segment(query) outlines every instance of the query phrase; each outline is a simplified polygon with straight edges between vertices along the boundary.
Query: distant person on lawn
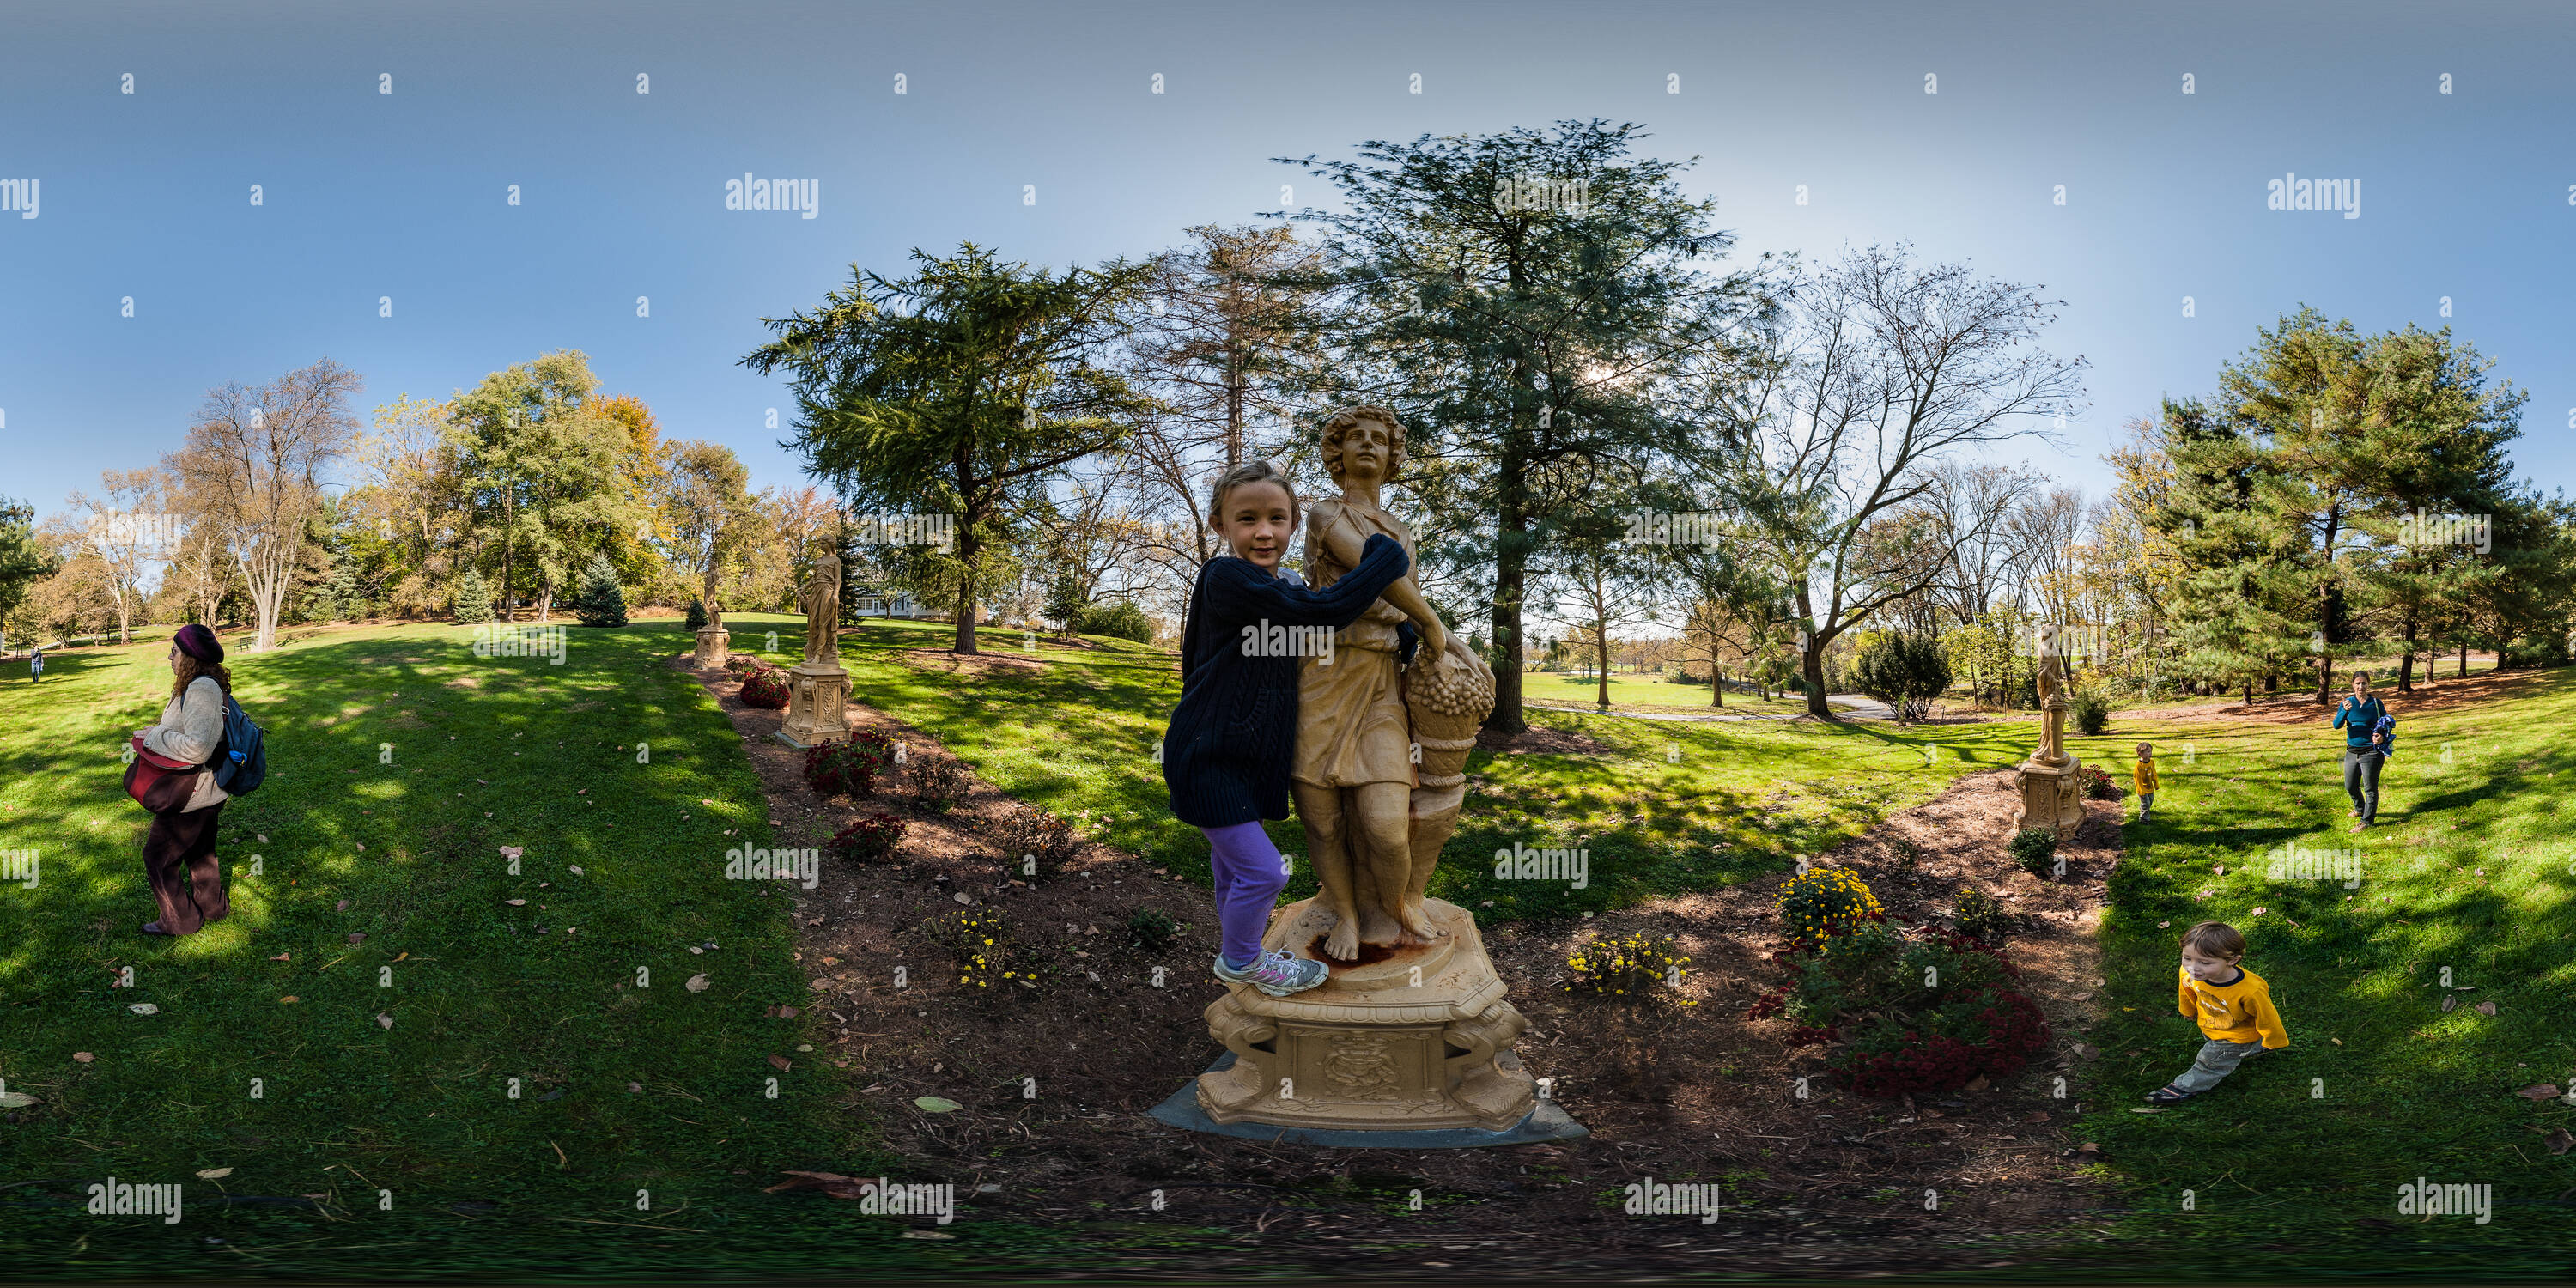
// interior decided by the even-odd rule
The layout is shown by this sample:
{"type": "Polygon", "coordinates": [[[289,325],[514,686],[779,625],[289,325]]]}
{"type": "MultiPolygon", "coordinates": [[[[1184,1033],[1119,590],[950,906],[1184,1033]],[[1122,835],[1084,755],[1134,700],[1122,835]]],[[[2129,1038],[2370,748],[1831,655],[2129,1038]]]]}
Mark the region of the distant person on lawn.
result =
{"type": "Polygon", "coordinates": [[[2343,760],[2345,786],[2353,803],[2354,831],[2362,830],[2374,824],[2379,794],[2379,778],[2386,756],[2374,740],[2382,720],[2390,717],[2383,703],[2371,694],[2368,673],[2357,673],[2352,682],[2352,692],[2339,705],[2331,726],[2346,731],[2346,748],[2343,760]]]}
{"type": "Polygon", "coordinates": [[[31,683],[39,682],[44,668],[44,659],[41,645],[32,650],[30,661],[30,677],[31,683]]]}
{"type": "Polygon", "coordinates": [[[2138,821],[2142,823],[2150,817],[2154,798],[2158,788],[2157,768],[2152,757],[2151,743],[2141,742],[2136,745],[2136,760],[2133,766],[2133,786],[2139,800],[2138,821]]]}
{"type": "MultiPolygon", "coordinates": [[[[155,814],[142,851],[147,875],[160,908],[160,919],[142,925],[147,935],[188,935],[229,915],[228,897],[215,853],[218,819],[227,796],[210,768],[199,768],[190,794],[178,809],[155,814]]],[[[223,741],[230,683],[221,644],[207,627],[192,622],[179,630],[167,655],[175,680],[159,724],[136,731],[147,750],[170,759],[205,766],[223,741]]]]}

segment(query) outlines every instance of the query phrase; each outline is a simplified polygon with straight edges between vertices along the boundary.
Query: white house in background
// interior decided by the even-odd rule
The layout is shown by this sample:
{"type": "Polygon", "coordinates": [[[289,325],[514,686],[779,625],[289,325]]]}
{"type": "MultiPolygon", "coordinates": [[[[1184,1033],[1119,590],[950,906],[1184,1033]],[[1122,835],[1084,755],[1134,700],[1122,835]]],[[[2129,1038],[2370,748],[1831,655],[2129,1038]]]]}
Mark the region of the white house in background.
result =
{"type": "Polygon", "coordinates": [[[909,593],[900,593],[889,596],[881,594],[857,596],[851,610],[854,615],[862,617],[885,617],[916,618],[920,616],[920,611],[909,593]]]}

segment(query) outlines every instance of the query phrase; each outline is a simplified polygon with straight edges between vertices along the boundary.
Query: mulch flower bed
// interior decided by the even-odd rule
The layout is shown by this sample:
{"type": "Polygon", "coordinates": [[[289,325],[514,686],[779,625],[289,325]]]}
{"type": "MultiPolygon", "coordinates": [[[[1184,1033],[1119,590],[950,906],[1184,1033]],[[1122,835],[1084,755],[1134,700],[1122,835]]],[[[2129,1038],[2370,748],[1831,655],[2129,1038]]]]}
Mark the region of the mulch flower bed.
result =
{"type": "MultiPolygon", "coordinates": [[[[1819,860],[1859,872],[1899,925],[1937,921],[1963,883],[1989,890],[2024,916],[2009,951],[2057,1037],[2032,1067],[1982,1090],[1882,1101],[1836,1089],[1817,1050],[1786,1046],[1787,1023],[1740,1018],[1777,980],[1776,881],[1756,881],[1580,920],[1486,925],[1487,948],[1530,1026],[1515,1050],[1592,1136],[1559,1144],[1476,1150],[1359,1151],[1280,1146],[1172,1130],[1142,1116],[1219,1054],[1200,1012],[1223,991],[1208,973],[1217,927],[1205,885],[1122,852],[1087,843],[1054,880],[1023,882],[989,837],[1024,806],[977,779],[945,816],[911,809],[905,769],[889,770],[868,798],[818,798],[802,780],[803,754],[772,739],[782,713],[743,705],[737,676],[695,672],[733,722],[769,796],[775,846],[819,848],[862,816],[891,811],[908,822],[893,855],[871,864],[825,859],[818,889],[787,888],[813,1003],[800,1016],[817,1056],[851,1072],[852,1112],[872,1118],[903,1179],[1000,1186],[967,1205],[961,1218],[1100,1224],[1103,1241],[1148,1224],[1235,1232],[1173,1253],[1193,1271],[1297,1267],[1378,1275],[1471,1268],[1487,1278],[1707,1270],[1716,1251],[1734,1268],[1850,1274],[2002,1265],[1990,1236],[2057,1230],[2102,1201],[2074,1173],[2064,1126],[2078,1105],[2047,1094],[2061,1066],[2083,1096],[2073,1039],[2096,1013],[2098,963],[2090,932],[2117,849],[2117,804],[2097,802],[2068,846],[2066,880],[2042,883],[2004,858],[2012,801],[2009,772],[1978,773],[1819,860]],[[1566,991],[1569,954],[1595,937],[1669,935],[1691,969],[1681,996],[1640,1003],[1566,991]],[[1037,987],[965,983],[922,924],[964,910],[1001,917],[1037,987]],[[1620,1187],[1642,1179],[1722,1181],[1729,1214],[1716,1223],[1622,1215],[1620,1187]],[[1131,946],[1125,928],[1138,909],[1160,909],[1182,928],[1160,952],[1131,946]],[[914,1105],[925,1096],[962,1106],[934,1114],[914,1105]],[[1923,1210],[1925,1188],[1940,1189],[1940,1211],[1923,1210]]],[[[850,723],[903,743],[910,767],[948,754],[924,733],[853,702],[850,723]]],[[[779,1158],[780,1170],[844,1171],[855,1159],[779,1158]]]]}

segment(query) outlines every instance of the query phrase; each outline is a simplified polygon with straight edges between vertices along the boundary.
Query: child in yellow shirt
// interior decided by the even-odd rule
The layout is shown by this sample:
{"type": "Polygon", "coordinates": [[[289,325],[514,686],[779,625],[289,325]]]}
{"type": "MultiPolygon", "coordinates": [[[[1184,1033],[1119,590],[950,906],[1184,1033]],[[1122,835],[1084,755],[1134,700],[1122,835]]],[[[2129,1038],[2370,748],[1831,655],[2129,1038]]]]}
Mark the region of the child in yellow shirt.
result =
{"type": "Polygon", "coordinates": [[[2151,743],[2141,742],[2136,747],[2137,759],[2133,767],[2133,786],[2139,798],[2138,822],[2144,823],[2151,813],[2153,799],[2158,787],[2157,769],[2152,758],[2151,743]]]}
{"type": "Polygon", "coordinates": [[[2181,1014],[2194,1018],[2207,1040],[2190,1069],[2145,1098],[2157,1104],[2172,1104],[2213,1088],[2246,1059],[2289,1045],[2287,1033],[2269,998],[2267,983],[2239,965],[2247,947],[2242,933],[2228,924],[2212,921],[2195,924],[2182,936],[2179,1005],[2181,1014]]]}

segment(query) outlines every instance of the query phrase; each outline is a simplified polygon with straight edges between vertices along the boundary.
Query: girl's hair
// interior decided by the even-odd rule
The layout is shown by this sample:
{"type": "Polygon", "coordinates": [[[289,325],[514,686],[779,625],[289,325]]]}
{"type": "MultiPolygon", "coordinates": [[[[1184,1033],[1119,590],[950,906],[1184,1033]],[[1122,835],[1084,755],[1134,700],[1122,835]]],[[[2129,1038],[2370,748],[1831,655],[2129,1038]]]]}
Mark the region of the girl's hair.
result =
{"type": "Polygon", "coordinates": [[[174,699],[182,698],[195,679],[205,677],[214,679],[226,695],[230,694],[230,678],[227,669],[222,664],[206,662],[183,652],[179,655],[172,693],[174,699]]]}
{"type": "Polygon", "coordinates": [[[2352,682],[2367,688],[2371,685],[2370,674],[2366,671],[2355,672],[2352,682]]]}
{"type": "Polygon", "coordinates": [[[1212,528],[1222,526],[1222,513],[1228,496],[1233,489],[1247,485],[1266,482],[1276,484],[1288,497],[1292,532],[1299,519],[1298,498],[1288,477],[1267,459],[1245,462],[1227,471],[1217,479],[1212,489],[1208,510],[1208,522],[1212,528]]]}
{"type": "Polygon", "coordinates": [[[2195,950],[2206,956],[2229,960],[2239,959],[2246,953],[2247,943],[2242,933],[2229,924],[2215,921],[2204,921],[2191,926],[2182,936],[2182,945],[2195,950]]]}

